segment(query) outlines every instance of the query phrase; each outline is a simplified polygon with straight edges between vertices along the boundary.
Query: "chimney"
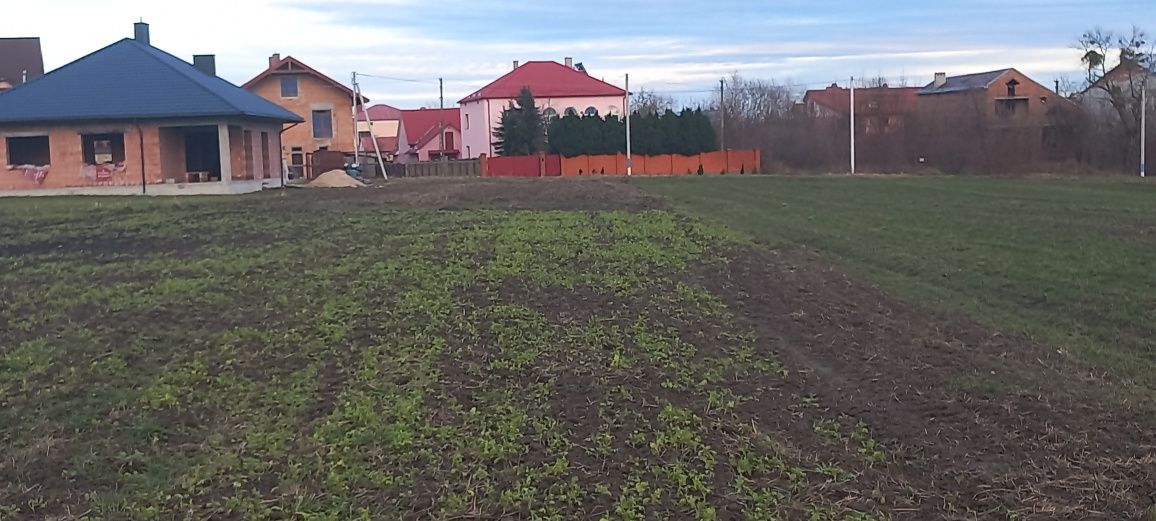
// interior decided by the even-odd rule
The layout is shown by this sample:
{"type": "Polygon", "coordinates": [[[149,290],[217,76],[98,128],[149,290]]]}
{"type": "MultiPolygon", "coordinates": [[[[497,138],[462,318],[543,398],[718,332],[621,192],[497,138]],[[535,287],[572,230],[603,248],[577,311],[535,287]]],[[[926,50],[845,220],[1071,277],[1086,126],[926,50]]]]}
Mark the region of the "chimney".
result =
{"type": "Polygon", "coordinates": [[[573,58],[571,57],[566,57],[565,60],[565,66],[572,69],[573,67],[573,58]]]}
{"type": "Polygon", "coordinates": [[[934,86],[936,88],[940,88],[946,85],[947,79],[946,73],[940,72],[935,73],[934,86]]]}
{"type": "Polygon", "coordinates": [[[520,62],[518,60],[514,60],[516,61],[513,61],[513,68],[516,69],[520,66],[520,62]]]}
{"type": "Polygon", "coordinates": [[[279,53],[275,53],[270,56],[269,61],[269,67],[272,68],[281,61],[281,56],[279,53]]]}
{"type": "Polygon", "coordinates": [[[204,73],[211,76],[216,76],[216,70],[215,55],[194,55],[193,60],[193,64],[195,68],[204,73]]]}
{"type": "Polygon", "coordinates": [[[151,45],[150,38],[149,24],[142,22],[134,23],[134,40],[145,45],[151,45]]]}

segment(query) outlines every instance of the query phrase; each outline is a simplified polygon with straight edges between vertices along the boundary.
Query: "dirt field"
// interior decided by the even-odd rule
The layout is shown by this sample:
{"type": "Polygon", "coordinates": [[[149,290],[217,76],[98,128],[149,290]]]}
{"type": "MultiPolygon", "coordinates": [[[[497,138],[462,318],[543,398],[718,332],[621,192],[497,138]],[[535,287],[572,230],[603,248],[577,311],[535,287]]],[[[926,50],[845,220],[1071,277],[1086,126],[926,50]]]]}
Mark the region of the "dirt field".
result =
{"type": "Polygon", "coordinates": [[[679,214],[628,180],[416,180],[357,190],[293,190],[244,198],[189,201],[21,201],[0,211],[0,476],[0,518],[5,519],[730,519],[876,520],[881,519],[1140,519],[1156,500],[1156,416],[1116,400],[1112,385],[1044,345],[927,311],[849,277],[809,250],[761,247],[735,232],[679,214]]]}

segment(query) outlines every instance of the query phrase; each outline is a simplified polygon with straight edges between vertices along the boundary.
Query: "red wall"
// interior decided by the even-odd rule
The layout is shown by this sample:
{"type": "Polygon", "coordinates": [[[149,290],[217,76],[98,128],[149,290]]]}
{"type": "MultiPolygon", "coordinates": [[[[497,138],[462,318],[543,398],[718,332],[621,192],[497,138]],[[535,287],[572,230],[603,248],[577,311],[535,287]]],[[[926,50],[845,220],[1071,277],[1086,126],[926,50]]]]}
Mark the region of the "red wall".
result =
{"type": "MultiPolygon", "coordinates": [[[[624,154],[611,155],[588,155],[569,157],[554,155],[528,156],[482,157],[483,177],[589,176],[594,175],[621,176],[626,174],[626,159],[624,154]]],[[[632,173],[636,175],[659,175],[663,176],[697,174],[701,169],[704,174],[757,174],[761,158],[760,150],[728,150],[700,154],[693,156],[666,155],[646,156],[632,155],[632,173]]]]}

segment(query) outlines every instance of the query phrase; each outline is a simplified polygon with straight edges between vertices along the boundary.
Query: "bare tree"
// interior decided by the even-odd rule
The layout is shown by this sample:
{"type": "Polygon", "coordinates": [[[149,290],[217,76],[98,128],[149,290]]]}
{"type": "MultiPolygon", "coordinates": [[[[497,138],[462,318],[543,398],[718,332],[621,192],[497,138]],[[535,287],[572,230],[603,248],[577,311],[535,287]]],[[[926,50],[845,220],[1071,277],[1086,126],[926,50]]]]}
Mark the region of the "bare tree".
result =
{"type": "Polygon", "coordinates": [[[631,104],[630,111],[645,115],[661,114],[668,110],[673,110],[675,106],[675,101],[673,97],[658,94],[652,91],[642,89],[631,95],[631,104]]]}
{"type": "Polygon", "coordinates": [[[733,122],[739,125],[749,125],[788,118],[796,98],[792,89],[773,80],[747,79],[735,74],[726,81],[725,97],[722,101],[729,126],[733,122]]]}
{"type": "Polygon", "coordinates": [[[1136,144],[1140,131],[1142,90],[1147,87],[1155,65],[1152,46],[1145,31],[1134,26],[1130,33],[1118,33],[1100,28],[1087,31],[1077,40],[1076,48],[1082,52],[1082,63],[1086,72],[1086,90],[1081,97],[1085,105],[1094,110],[1111,107],[1100,112],[1114,113],[1125,143],[1122,148],[1129,151],[1135,150],[1136,144]],[[1118,51],[1118,59],[1113,61],[1111,55],[1118,51]]]}

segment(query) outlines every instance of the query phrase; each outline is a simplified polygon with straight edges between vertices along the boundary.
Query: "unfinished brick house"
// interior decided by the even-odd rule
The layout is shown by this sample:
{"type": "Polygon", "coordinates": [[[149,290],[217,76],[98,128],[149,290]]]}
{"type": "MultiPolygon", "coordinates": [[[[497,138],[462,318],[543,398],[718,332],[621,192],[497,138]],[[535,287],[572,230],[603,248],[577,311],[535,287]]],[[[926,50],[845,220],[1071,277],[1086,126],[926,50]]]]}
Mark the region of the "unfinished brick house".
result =
{"type": "Polygon", "coordinates": [[[1064,159],[1065,147],[1064,129],[1060,124],[1066,111],[1075,110],[1075,104],[1013,68],[952,77],[938,72],[933,82],[918,91],[918,131],[915,150],[924,161],[951,171],[971,170],[993,172],[1029,169],[1046,162],[1064,159]]]}
{"type": "Polygon", "coordinates": [[[0,182],[0,195],[51,195],[74,194],[115,195],[223,194],[248,192],[281,185],[280,132],[286,122],[301,122],[301,118],[251,93],[215,76],[215,58],[207,55],[195,57],[195,66],[149,45],[148,25],[137,23],[135,38],[121,40],[0,96],[0,182]]]}
{"type": "MultiPolygon", "coordinates": [[[[311,164],[310,156],[319,151],[332,151],[352,154],[355,146],[356,132],[353,121],[353,108],[356,97],[352,89],[290,56],[283,58],[275,53],[269,59],[269,67],[252,79],[245,83],[242,87],[303,118],[305,124],[286,127],[282,137],[283,150],[282,154],[296,177],[307,173],[307,165],[311,164]]],[[[368,102],[368,98],[362,97],[363,102],[368,102]]]]}

